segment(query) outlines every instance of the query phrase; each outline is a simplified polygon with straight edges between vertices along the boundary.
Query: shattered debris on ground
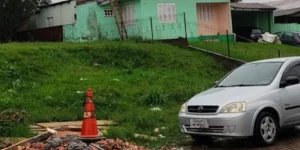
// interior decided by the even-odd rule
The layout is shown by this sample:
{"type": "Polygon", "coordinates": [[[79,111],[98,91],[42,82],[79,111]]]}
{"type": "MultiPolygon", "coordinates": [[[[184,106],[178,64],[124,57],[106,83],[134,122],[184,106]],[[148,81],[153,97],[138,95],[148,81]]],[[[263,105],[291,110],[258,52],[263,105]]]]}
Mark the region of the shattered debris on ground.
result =
{"type": "Polygon", "coordinates": [[[120,139],[106,139],[89,143],[82,141],[78,135],[69,135],[65,136],[64,134],[57,134],[50,137],[45,141],[41,142],[28,143],[23,146],[20,146],[16,147],[16,150],[148,150],[147,148],[139,146],[133,144],[120,139]]]}

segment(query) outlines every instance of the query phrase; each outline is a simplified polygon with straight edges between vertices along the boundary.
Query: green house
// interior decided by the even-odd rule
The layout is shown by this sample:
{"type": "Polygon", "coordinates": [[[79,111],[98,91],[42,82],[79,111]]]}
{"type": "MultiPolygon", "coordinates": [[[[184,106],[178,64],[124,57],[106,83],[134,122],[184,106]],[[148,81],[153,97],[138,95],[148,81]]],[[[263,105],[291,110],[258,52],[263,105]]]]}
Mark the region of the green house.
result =
{"type": "Polygon", "coordinates": [[[162,39],[172,39],[180,37],[187,37],[191,40],[212,39],[222,39],[227,32],[230,34],[232,33],[232,24],[230,6],[230,0],[117,0],[97,0],[93,1],[89,0],[77,0],[76,11],[76,20],[74,24],[63,25],[63,35],[64,41],[91,41],[105,39],[113,40],[122,38],[124,34],[130,39],[136,38],[157,40],[162,39]],[[119,30],[122,21],[125,29],[119,30]],[[119,7],[115,7],[111,2],[118,3],[119,7]],[[117,16],[123,16],[118,18],[117,16]]]}

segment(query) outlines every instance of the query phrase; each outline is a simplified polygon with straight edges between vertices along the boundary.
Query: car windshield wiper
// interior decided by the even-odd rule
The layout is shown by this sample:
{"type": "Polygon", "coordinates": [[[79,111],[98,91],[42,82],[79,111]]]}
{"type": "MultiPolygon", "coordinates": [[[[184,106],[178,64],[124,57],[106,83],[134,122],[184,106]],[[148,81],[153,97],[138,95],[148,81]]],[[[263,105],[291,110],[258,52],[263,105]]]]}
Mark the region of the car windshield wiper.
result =
{"type": "Polygon", "coordinates": [[[257,84],[238,84],[236,85],[231,85],[228,87],[240,87],[253,86],[260,86],[257,84]]]}
{"type": "Polygon", "coordinates": [[[228,85],[224,86],[226,85],[220,85],[216,87],[241,87],[254,86],[261,86],[258,84],[238,84],[236,85],[228,85]]]}

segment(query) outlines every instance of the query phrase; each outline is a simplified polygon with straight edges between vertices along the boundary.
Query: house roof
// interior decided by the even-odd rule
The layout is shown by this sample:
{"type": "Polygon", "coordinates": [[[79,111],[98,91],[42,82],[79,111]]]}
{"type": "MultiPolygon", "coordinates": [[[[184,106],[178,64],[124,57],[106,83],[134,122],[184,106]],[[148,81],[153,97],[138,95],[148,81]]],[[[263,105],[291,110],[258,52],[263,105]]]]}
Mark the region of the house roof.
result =
{"type": "Polygon", "coordinates": [[[274,16],[279,17],[279,16],[283,16],[292,15],[297,13],[300,12],[300,8],[294,8],[294,9],[280,10],[278,10],[274,12],[274,16]]]}
{"type": "MultiPolygon", "coordinates": [[[[95,0],[101,5],[105,5],[110,3],[110,0],[95,0]]],[[[113,1],[114,1],[115,0],[113,0],[113,1]]]]}
{"type": "Polygon", "coordinates": [[[299,8],[300,4],[300,0],[283,0],[279,1],[279,0],[277,1],[265,3],[270,6],[272,6],[278,8],[277,10],[284,10],[296,8],[299,8]]]}
{"type": "Polygon", "coordinates": [[[63,0],[65,1],[61,1],[56,3],[49,3],[51,4],[41,6],[40,8],[51,7],[52,6],[61,5],[62,4],[71,2],[73,0],[63,0]]]}
{"type": "Polygon", "coordinates": [[[274,7],[259,3],[231,3],[231,7],[233,10],[248,11],[259,11],[266,10],[264,11],[268,10],[266,11],[270,10],[268,11],[276,10],[276,8],[274,7]]]}
{"type": "Polygon", "coordinates": [[[76,4],[79,5],[87,2],[94,1],[96,0],[76,0],[76,4]]]}

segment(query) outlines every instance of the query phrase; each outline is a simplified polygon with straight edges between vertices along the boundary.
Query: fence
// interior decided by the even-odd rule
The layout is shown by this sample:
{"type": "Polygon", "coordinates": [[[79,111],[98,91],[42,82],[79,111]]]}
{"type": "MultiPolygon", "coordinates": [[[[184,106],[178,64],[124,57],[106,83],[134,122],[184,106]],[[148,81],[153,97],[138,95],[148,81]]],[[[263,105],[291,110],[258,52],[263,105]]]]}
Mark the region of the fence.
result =
{"type": "MultiPolygon", "coordinates": [[[[182,13],[174,15],[170,16],[165,16],[161,18],[159,17],[149,17],[141,19],[128,20],[124,20],[126,27],[127,34],[129,39],[137,39],[137,38],[145,40],[156,40],[181,38],[186,38],[187,34],[186,27],[185,15],[186,14],[182,13]]],[[[103,39],[112,40],[116,40],[120,39],[120,35],[118,29],[117,24],[115,21],[114,17],[109,17],[104,23],[100,23],[97,21],[91,20],[87,20],[88,24],[84,32],[82,30],[82,26],[78,27],[75,25],[71,25],[64,27],[64,35],[65,41],[91,40],[99,40],[103,39]],[[78,33],[78,30],[81,30],[80,33],[78,33]]]]}
{"type": "MultiPolygon", "coordinates": [[[[226,40],[226,29],[219,28],[215,29],[216,28],[198,22],[197,18],[190,18],[186,17],[185,13],[178,13],[180,14],[161,16],[155,16],[137,19],[131,19],[127,20],[126,17],[124,20],[129,39],[135,39],[137,38],[145,40],[161,40],[172,39],[185,38],[191,40],[200,40],[210,38],[214,35],[214,38],[223,36],[222,40],[226,40]],[[201,38],[198,38],[200,34],[201,38]]],[[[65,25],[63,28],[65,41],[77,41],[106,40],[120,40],[120,35],[118,29],[117,23],[115,21],[114,17],[108,17],[104,20],[97,20],[97,14],[92,12],[86,17],[81,17],[75,24],[69,25],[65,25]]]]}
{"type": "Polygon", "coordinates": [[[189,44],[196,47],[209,51],[220,54],[230,58],[233,58],[245,61],[252,61],[264,59],[283,57],[295,56],[299,56],[300,54],[300,47],[287,45],[285,45],[292,41],[291,40],[285,41],[287,40],[282,41],[284,44],[263,43],[255,42],[247,38],[237,35],[235,36],[245,40],[245,42],[231,42],[230,39],[229,35],[227,33],[226,40],[227,41],[217,41],[217,42],[212,40],[208,41],[204,41],[198,42],[197,41],[191,42],[189,44]]]}

